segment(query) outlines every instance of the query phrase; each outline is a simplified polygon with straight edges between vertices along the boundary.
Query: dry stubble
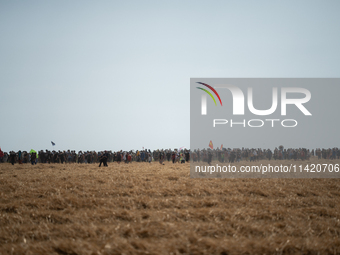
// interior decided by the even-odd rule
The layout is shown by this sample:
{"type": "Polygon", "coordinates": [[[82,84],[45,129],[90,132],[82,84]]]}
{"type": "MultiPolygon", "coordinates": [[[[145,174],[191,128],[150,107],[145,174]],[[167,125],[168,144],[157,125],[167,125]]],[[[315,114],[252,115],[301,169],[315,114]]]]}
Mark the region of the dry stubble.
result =
{"type": "Polygon", "coordinates": [[[164,166],[154,162],[125,164],[109,163],[109,167],[104,168],[97,165],[59,164],[20,165],[0,164],[0,254],[265,254],[317,254],[340,254],[340,181],[336,179],[189,179],[189,164],[174,164],[166,162],[164,166]]]}

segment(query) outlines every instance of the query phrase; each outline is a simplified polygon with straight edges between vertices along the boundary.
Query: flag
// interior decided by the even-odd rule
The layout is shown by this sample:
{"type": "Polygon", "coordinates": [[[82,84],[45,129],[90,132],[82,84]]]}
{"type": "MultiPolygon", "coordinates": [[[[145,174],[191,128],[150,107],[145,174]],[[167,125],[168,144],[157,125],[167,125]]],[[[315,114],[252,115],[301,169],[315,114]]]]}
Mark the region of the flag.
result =
{"type": "Polygon", "coordinates": [[[212,141],[210,141],[209,146],[212,150],[213,149],[213,145],[212,141]]]}
{"type": "Polygon", "coordinates": [[[51,142],[52,146],[55,146],[55,144],[52,140],[51,142]]]}
{"type": "Polygon", "coordinates": [[[221,144],[220,150],[224,149],[223,148],[223,144],[221,144]]]}

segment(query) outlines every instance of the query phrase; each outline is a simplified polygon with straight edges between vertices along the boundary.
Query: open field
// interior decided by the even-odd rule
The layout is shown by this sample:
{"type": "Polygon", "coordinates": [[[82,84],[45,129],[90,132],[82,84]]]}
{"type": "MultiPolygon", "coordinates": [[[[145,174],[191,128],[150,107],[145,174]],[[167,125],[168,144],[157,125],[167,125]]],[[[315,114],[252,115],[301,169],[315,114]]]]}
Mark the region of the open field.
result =
{"type": "MultiPolygon", "coordinates": [[[[340,254],[340,179],[189,179],[189,164],[174,164],[166,162],[164,166],[154,162],[123,164],[111,163],[105,168],[97,165],[57,164],[20,165],[0,164],[0,254],[178,254],[340,254]]],[[[326,161],[311,160],[322,164],[326,161]]],[[[340,163],[339,159],[331,163],[340,163]]]]}

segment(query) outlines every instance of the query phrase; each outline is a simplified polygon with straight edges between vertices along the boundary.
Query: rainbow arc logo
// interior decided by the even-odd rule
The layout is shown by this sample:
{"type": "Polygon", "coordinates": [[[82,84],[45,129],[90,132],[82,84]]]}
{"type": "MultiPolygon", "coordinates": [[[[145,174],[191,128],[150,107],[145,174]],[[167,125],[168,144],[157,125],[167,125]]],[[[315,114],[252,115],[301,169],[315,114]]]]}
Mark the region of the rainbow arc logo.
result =
{"type": "MultiPolygon", "coordinates": [[[[197,83],[205,86],[210,89],[210,90],[214,92],[214,93],[218,98],[221,105],[222,107],[222,103],[221,99],[219,95],[213,87],[207,84],[201,82],[197,82],[197,83]]],[[[217,107],[217,105],[216,100],[215,99],[211,92],[209,92],[209,91],[205,89],[200,87],[196,87],[196,88],[204,91],[208,94],[210,95],[214,102],[217,107]]]]}

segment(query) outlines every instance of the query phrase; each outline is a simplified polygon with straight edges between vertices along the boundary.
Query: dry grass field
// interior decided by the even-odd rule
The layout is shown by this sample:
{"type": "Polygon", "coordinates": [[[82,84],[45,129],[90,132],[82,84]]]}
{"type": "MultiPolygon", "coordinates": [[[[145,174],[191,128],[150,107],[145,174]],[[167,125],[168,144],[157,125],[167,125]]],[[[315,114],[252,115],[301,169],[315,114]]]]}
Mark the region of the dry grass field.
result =
{"type": "Polygon", "coordinates": [[[340,179],[190,179],[189,164],[174,164],[166,162],[164,166],[154,162],[125,164],[109,163],[109,167],[98,168],[98,165],[58,164],[18,165],[0,164],[0,254],[59,254],[64,255],[87,254],[252,254],[340,254],[340,179]]]}

